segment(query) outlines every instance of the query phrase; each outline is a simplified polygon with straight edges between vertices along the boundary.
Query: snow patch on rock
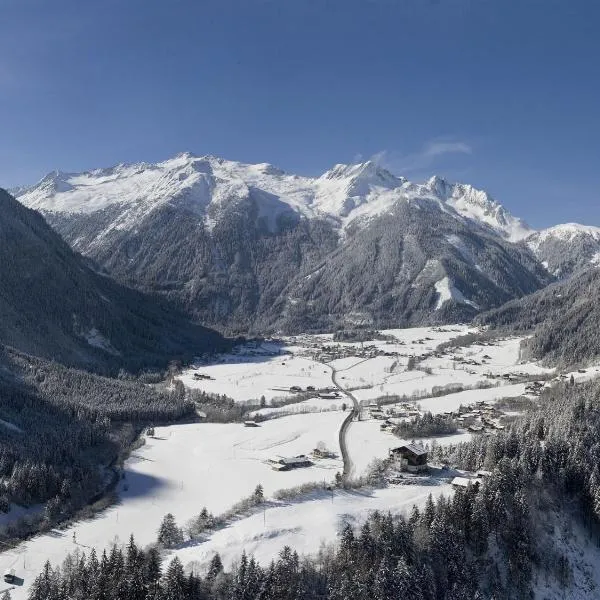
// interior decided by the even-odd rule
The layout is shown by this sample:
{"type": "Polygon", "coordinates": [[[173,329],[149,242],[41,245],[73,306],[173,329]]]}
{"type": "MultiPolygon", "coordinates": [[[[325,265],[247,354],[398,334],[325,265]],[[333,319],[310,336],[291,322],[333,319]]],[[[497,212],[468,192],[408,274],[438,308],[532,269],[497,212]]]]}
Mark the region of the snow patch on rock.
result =
{"type": "Polygon", "coordinates": [[[89,345],[99,349],[103,350],[108,353],[114,355],[121,355],[112,345],[109,340],[100,333],[98,329],[92,328],[83,336],[89,345]]]}
{"type": "Polygon", "coordinates": [[[469,305],[476,309],[479,308],[477,304],[466,298],[460,290],[454,285],[450,279],[447,276],[436,282],[435,289],[438,295],[438,299],[436,305],[435,310],[441,309],[444,304],[449,301],[453,301],[455,302],[469,305]]]}

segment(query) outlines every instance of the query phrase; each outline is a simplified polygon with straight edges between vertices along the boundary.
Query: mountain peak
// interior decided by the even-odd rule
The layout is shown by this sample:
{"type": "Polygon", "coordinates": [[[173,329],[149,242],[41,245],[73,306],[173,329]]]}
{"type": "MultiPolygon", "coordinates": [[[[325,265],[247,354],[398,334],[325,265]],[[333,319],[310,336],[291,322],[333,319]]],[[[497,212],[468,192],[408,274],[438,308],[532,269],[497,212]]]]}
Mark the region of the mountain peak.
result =
{"type": "Polygon", "coordinates": [[[491,196],[487,191],[476,188],[469,184],[448,182],[445,178],[435,175],[424,184],[425,190],[429,192],[465,217],[469,218],[491,228],[510,241],[519,241],[530,235],[533,230],[522,220],[514,216],[491,196]]]}
{"type": "Polygon", "coordinates": [[[404,179],[398,178],[372,160],[361,163],[343,164],[337,164],[331,169],[326,172],[319,178],[323,180],[344,180],[369,179],[374,185],[378,184],[385,187],[396,187],[402,183],[404,179]]]}

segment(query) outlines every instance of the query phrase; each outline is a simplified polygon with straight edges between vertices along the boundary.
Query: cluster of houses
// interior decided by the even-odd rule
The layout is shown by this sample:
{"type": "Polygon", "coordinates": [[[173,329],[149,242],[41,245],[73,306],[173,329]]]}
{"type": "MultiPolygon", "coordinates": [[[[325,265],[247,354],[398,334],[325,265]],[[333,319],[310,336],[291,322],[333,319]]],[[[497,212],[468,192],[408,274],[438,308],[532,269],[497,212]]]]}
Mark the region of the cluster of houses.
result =
{"type": "Polygon", "coordinates": [[[500,420],[504,413],[492,404],[484,401],[480,401],[466,406],[461,405],[457,411],[443,412],[444,415],[457,421],[459,426],[473,433],[484,433],[489,430],[503,430],[505,427],[501,424],[500,420]]]}
{"type": "MultiPolygon", "coordinates": [[[[550,384],[548,382],[540,381],[534,381],[527,384],[525,390],[527,395],[534,396],[539,396],[544,388],[550,384]]],[[[564,382],[571,378],[565,374],[560,374],[556,376],[550,381],[557,383],[564,382]]],[[[576,371],[580,374],[584,374],[587,372],[586,369],[581,368],[576,371]]]]}
{"type": "Polygon", "coordinates": [[[324,399],[336,399],[340,397],[340,393],[338,392],[336,388],[320,388],[318,391],[313,385],[309,385],[304,388],[298,385],[294,385],[290,387],[276,387],[270,388],[274,391],[283,391],[293,393],[315,392],[317,397],[324,399]]]}
{"type": "MultiPolygon", "coordinates": [[[[353,357],[362,358],[374,358],[379,356],[394,357],[401,356],[397,351],[385,351],[380,347],[373,345],[364,345],[360,348],[356,346],[350,345],[346,346],[342,345],[328,345],[318,348],[314,356],[315,360],[326,363],[337,359],[353,357]]],[[[395,342],[397,345],[401,342],[395,342]]]]}
{"type": "Polygon", "coordinates": [[[382,421],[380,428],[381,431],[391,431],[397,425],[410,419],[420,415],[420,412],[416,406],[408,402],[400,403],[383,410],[376,402],[371,402],[367,407],[368,413],[370,418],[382,421]]]}
{"type": "Polygon", "coordinates": [[[526,385],[525,390],[526,394],[535,396],[539,396],[542,390],[545,386],[544,382],[538,381],[534,381],[526,385]]]}

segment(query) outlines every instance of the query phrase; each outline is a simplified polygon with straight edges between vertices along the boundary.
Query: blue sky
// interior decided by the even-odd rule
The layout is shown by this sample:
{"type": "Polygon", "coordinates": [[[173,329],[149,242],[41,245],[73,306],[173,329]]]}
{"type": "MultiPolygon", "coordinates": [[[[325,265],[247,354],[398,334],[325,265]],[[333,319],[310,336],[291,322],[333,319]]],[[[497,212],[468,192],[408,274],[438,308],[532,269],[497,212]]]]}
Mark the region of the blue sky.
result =
{"type": "Polygon", "coordinates": [[[513,212],[538,227],[568,220],[600,225],[599,163],[600,151],[599,2],[588,0],[105,0],[0,0],[0,185],[8,187],[33,182],[52,169],[76,171],[124,162],[157,161],[184,150],[251,162],[271,162],[286,170],[317,175],[336,163],[374,157],[396,173],[419,181],[435,173],[485,188],[513,212]]]}

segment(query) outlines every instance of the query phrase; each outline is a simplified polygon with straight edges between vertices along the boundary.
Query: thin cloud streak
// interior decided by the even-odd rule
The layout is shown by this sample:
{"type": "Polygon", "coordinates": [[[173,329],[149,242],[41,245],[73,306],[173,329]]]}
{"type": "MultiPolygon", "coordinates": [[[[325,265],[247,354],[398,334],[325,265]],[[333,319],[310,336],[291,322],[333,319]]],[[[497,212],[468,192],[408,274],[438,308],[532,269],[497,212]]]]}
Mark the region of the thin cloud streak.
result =
{"type": "Polygon", "coordinates": [[[423,145],[420,151],[403,155],[398,153],[385,150],[379,152],[373,155],[370,159],[388,170],[400,175],[408,174],[422,171],[430,168],[440,161],[443,157],[451,155],[473,155],[473,148],[469,144],[463,141],[449,140],[440,140],[438,139],[429,141],[423,145]]]}

